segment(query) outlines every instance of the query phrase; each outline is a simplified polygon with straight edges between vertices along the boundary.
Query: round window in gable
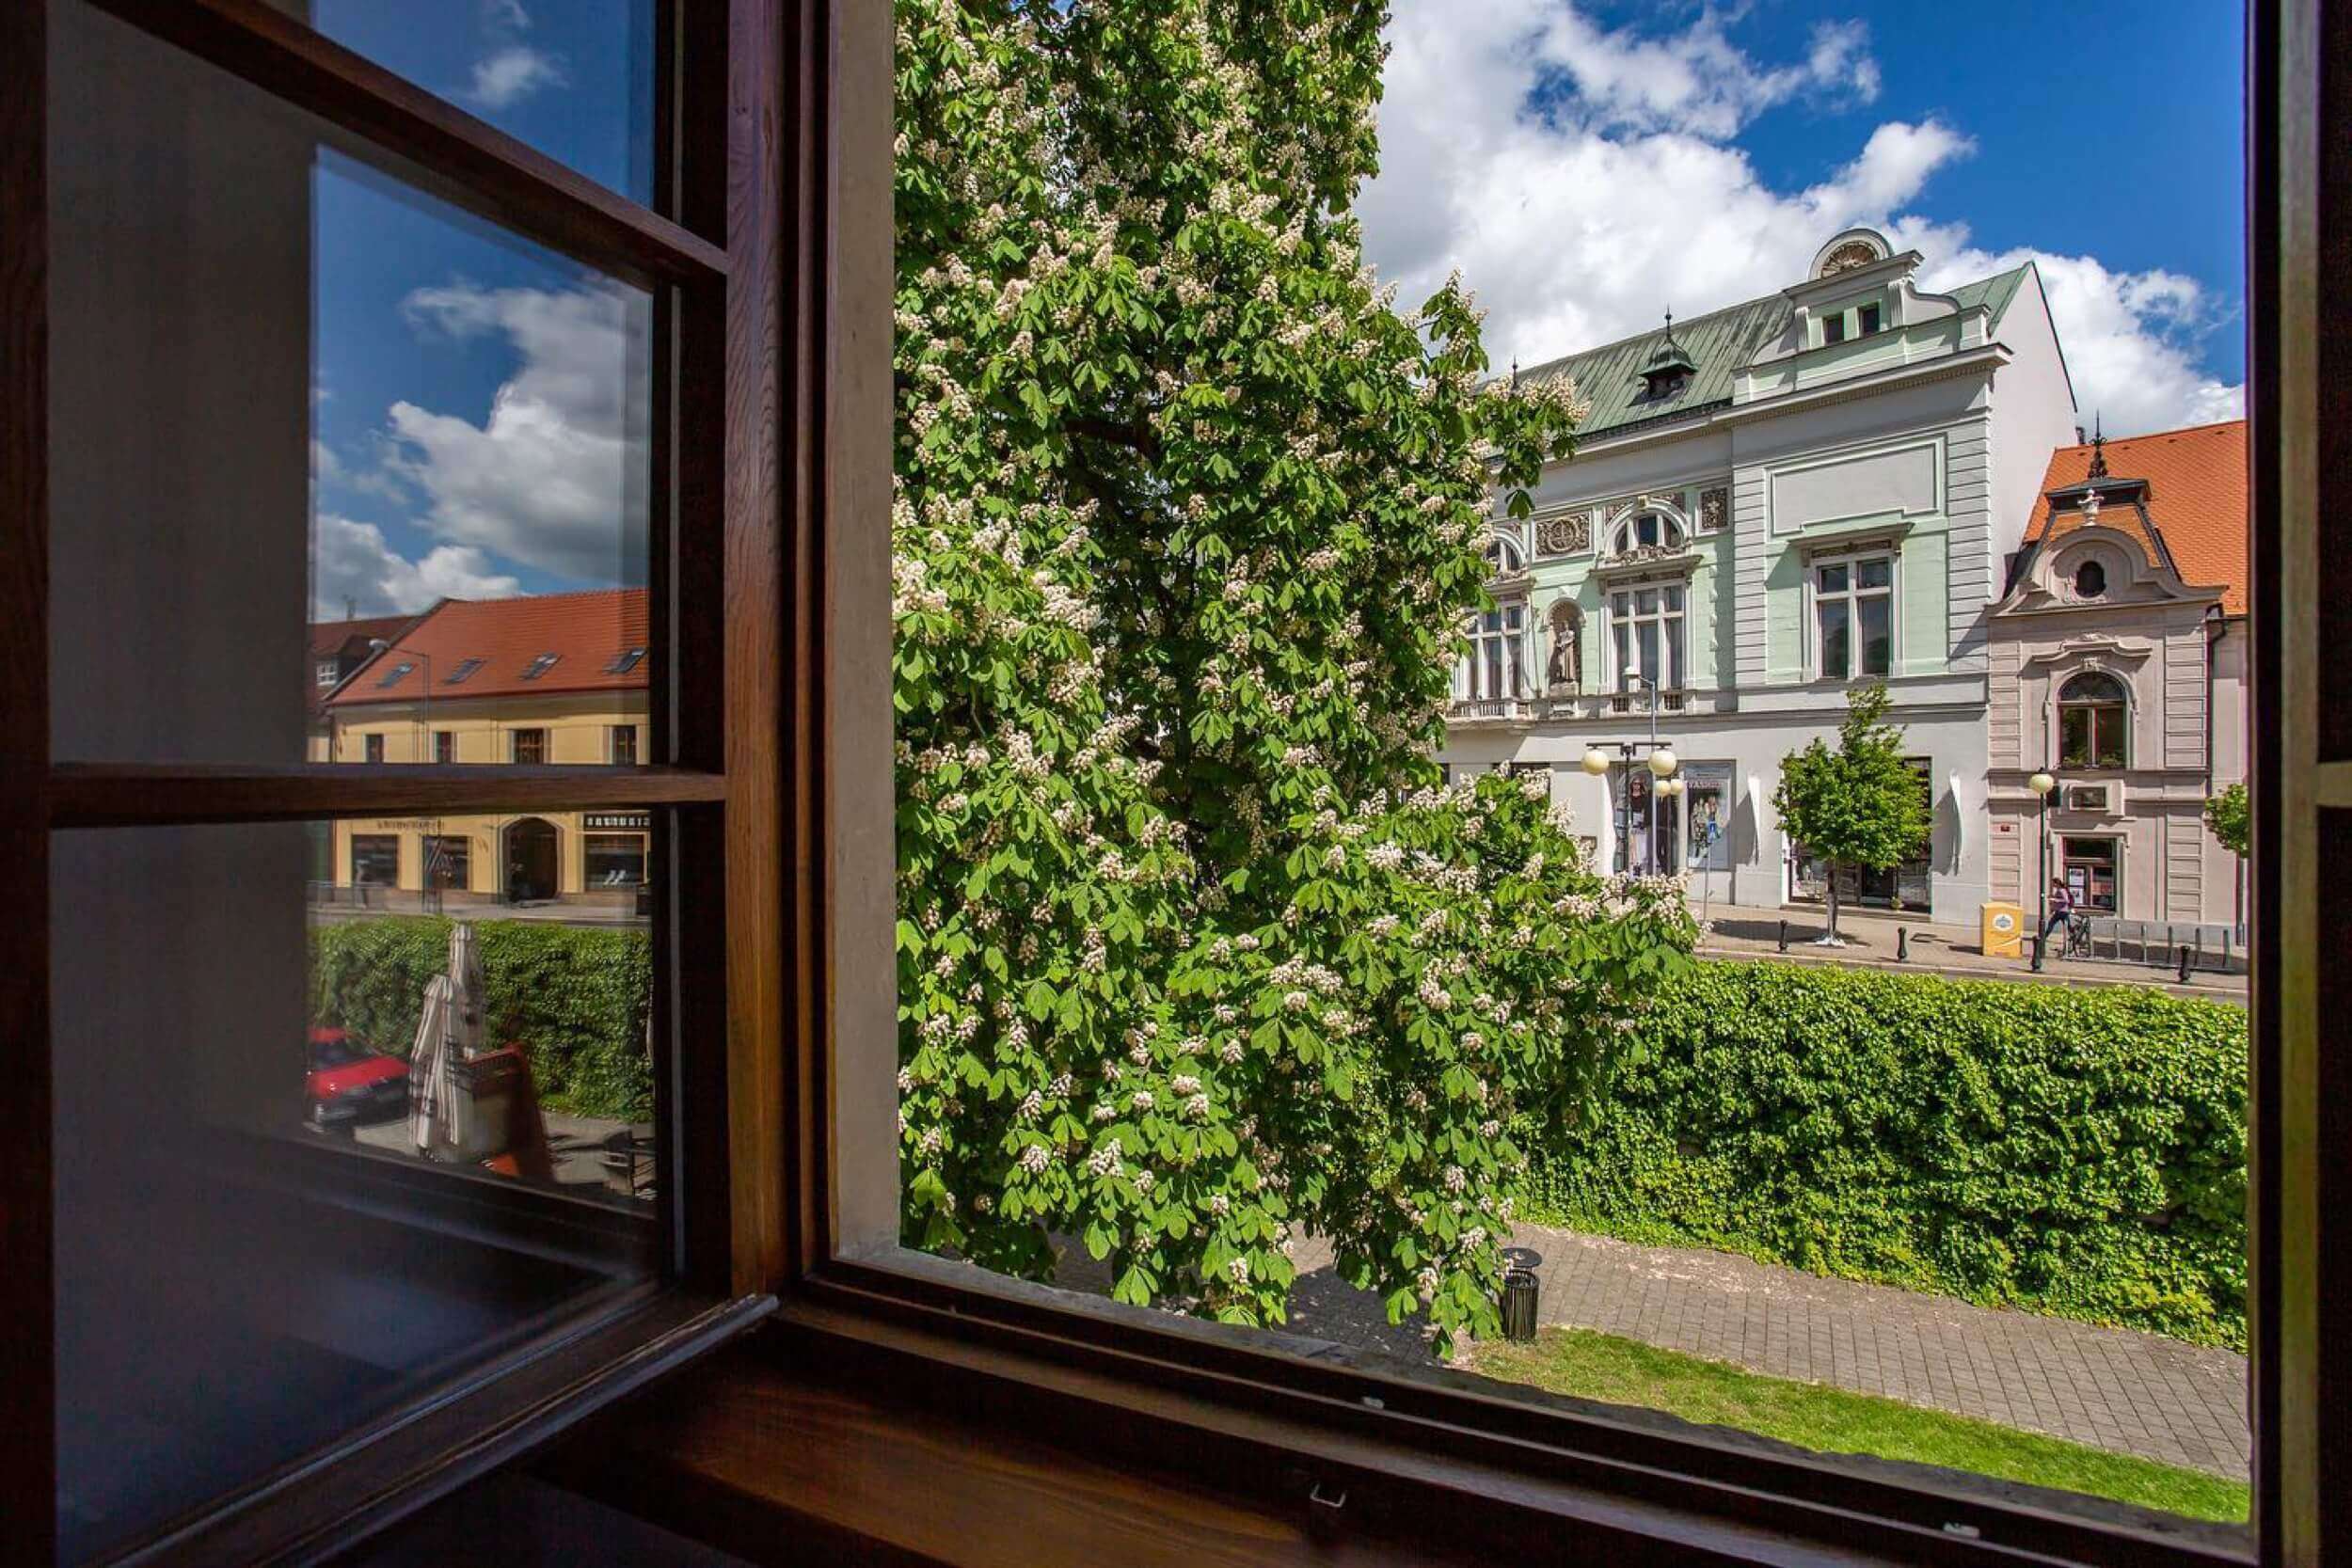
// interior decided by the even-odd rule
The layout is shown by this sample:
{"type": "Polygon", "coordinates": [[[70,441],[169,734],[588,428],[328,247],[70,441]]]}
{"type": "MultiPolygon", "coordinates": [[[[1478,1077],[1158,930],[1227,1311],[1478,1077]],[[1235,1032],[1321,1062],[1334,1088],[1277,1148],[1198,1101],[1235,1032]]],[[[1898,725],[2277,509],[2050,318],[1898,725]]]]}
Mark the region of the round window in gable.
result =
{"type": "Polygon", "coordinates": [[[2077,598],[2093,599],[2103,596],[2106,590],[2106,575],[2103,565],[2095,560],[2085,562],[2074,574],[2074,586],[2077,598]]]}

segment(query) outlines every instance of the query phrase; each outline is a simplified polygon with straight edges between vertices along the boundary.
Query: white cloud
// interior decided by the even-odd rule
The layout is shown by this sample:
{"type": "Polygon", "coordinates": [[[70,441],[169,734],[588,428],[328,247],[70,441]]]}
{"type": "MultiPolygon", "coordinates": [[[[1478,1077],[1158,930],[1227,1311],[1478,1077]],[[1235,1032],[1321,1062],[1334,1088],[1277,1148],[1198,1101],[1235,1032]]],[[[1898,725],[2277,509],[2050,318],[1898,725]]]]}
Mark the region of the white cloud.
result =
{"type": "Polygon", "coordinates": [[[510,596],[520,591],[518,578],[488,570],[492,563],[481,550],[461,546],[437,546],[420,561],[410,562],[389,547],[378,527],[329,513],[314,516],[312,576],[313,618],[326,620],[345,618],[347,606],[358,614],[415,613],[442,597],[475,599],[510,596]]]}
{"type": "Polygon", "coordinates": [[[644,455],[642,411],[632,418],[628,389],[642,386],[646,323],[643,298],[610,288],[485,290],[460,283],[411,293],[403,308],[417,329],[462,340],[495,334],[516,351],[520,368],[497,390],[485,423],[399,401],[389,411],[385,470],[424,497],[421,524],[441,538],[575,579],[610,580],[621,561],[625,531],[633,536],[644,455]]]}
{"type": "Polygon", "coordinates": [[[1867,103],[1880,93],[1880,73],[1860,24],[1823,24],[1801,61],[1762,63],[1733,43],[1712,9],[1680,33],[1652,38],[1599,27],[1568,0],[1399,0],[1391,21],[1381,123],[1383,170],[1359,200],[1370,257],[1409,305],[1428,296],[1455,267],[1489,311],[1486,341],[1494,363],[1538,362],[1652,327],[1669,307],[1681,318],[1741,301],[1799,278],[1820,245],[1841,227],[1872,222],[1925,254],[1929,284],[1962,282],[2038,256],[2081,407],[2104,409],[2110,433],[2224,418],[2239,394],[2197,369],[2196,342],[2216,313],[2195,280],[2169,273],[2114,273],[2090,257],[1977,250],[1964,227],[1931,225],[1905,212],[1937,171],[1975,150],[1963,130],[1933,118],[1877,123],[1848,164],[1806,189],[1774,190],[1733,140],[1757,115],[1798,99],[1867,103]]]}
{"type": "Polygon", "coordinates": [[[541,88],[566,85],[567,79],[558,57],[518,42],[501,45],[473,64],[469,84],[459,96],[475,106],[489,112],[504,110],[541,88]]]}

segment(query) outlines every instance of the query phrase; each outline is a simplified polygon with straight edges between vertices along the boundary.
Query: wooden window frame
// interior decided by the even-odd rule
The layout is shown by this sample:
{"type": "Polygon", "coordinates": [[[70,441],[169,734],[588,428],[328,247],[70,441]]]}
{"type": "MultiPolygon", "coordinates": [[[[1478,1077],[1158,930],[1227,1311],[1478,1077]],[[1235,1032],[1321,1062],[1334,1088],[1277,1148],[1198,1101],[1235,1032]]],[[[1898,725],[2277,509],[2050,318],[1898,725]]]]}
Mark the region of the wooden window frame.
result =
{"type": "MultiPolygon", "coordinates": [[[[726,40],[728,102],[689,104],[680,121],[725,120],[730,167],[684,182],[676,225],[635,208],[246,0],[95,0],[413,158],[551,243],[685,286],[680,332],[723,330],[741,376],[679,380],[659,432],[723,416],[724,471],[677,476],[679,509],[723,509],[723,533],[657,562],[655,741],[665,766],[601,782],[566,768],[463,769],[155,769],[52,766],[46,752],[40,8],[1,8],[0,221],[13,240],[0,265],[0,718],[36,745],[0,766],[0,897],[17,915],[0,967],[0,1039],[45,1038],[46,835],[56,827],[153,820],[282,819],[386,808],[724,803],[723,834],[679,833],[662,851],[688,880],[725,880],[719,908],[670,912],[665,964],[691,936],[723,952],[724,1056],[671,1062],[680,1098],[723,1107],[723,1147],[681,1142],[663,1171],[680,1194],[677,1283],[341,1457],[367,1485],[246,1501],[178,1542],[238,1561],[347,1538],[528,1448],[565,1419],[704,1350],[782,1296],[759,1341],[787,1364],[837,1355],[894,1388],[1269,1499],[1284,1494],[1288,1464],[1464,1540],[1585,1541],[1646,1560],[2191,1563],[2242,1560],[2188,1540],[2120,1531],[2019,1505],[1932,1493],[1825,1463],[1667,1433],[1327,1360],[1298,1360],[1244,1334],[1087,1303],[898,1249],[892,962],[889,629],[890,309],[889,12],[840,0],[688,6],[671,41],[726,40]],[[724,655],[724,713],[667,701],[679,660],[724,655]],[[668,624],[687,582],[725,585],[720,624],[668,624]]],[[[2352,689],[2324,689],[2312,626],[2352,633],[2352,544],[2320,538],[2324,480],[2352,462],[2352,317],[2319,286],[2352,267],[2352,139],[2319,133],[2352,103],[2352,16],[2308,0],[2253,0],[2249,31],[2255,859],[2251,1251],[2256,1561],[2344,1561],[2352,1525],[2352,1337],[2321,1333],[2328,1289],[2352,1285],[2344,1221],[2352,1186],[2352,1063],[2321,1049],[2316,1003],[2352,971],[2320,966],[2318,851],[2352,864],[2352,689]]],[[[0,1469],[0,1510],[37,1554],[51,1520],[52,1293],[38,1262],[0,1285],[15,1331],[0,1338],[0,1391],[15,1462],[0,1469]]],[[[0,1162],[0,1256],[49,1257],[47,1161],[0,1162]]],[[[0,1101],[0,1142],[45,1150],[49,1105],[44,1059],[0,1101]]],[[[2352,916],[2352,876],[2327,895],[2340,930],[2352,916]]]]}
{"type": "MultiPolygon", "coordinates": [[[[807,249],[809,150],[819,143],[814,0],[663,0],[655,7],[655,183],[648,205],[628,200],[259,0],[79,0],[312,117],[338,147],[375,158],[401,182],[651,293],[655,341],[650,646],[660,650],[644,767],[313,763],[199,766],[59,761],[49,751],[47,6],[0,7],[0,713],[21,741],[0,764],[0,895],[12,902],[0,934],[0,1023],[15,1053],[0,1128],[14,1150],[0,1178],[0,1302],[11,1327],[0,1339],[0,1503],[12,1556],[45,1562],[56,1556],[56,1379],[49,986],[50,835],[75,829],[628,807],[651,810],[657,881],[696,896],[665,902],[654,925],[656,1094],[665,1126],[658,1277],[584,1300],[529,1342],[170,1524],[109,1560],[240,1563],[327,1556],[741,1331],[772,1310],[785,1216],[779,1195],[785,879],[801,848],[787,840],[778,753],[798,700],[782,680],[785,565],[807,528],[805,378],[785,371],[825,334],[809,317],[813,278],[786,265],[807,249]]],[[[475,1226],[521,1236],[580,1209],[506,1183],[300,1148],[306,1181],[397,1208],[456,1202],[475,1226]]]]}
{"type": "MultiPolygon", "coordinates": [[[[1936,1492],[1840,1464],[1665,1433],[1326,1358],[1300,1360],[1244,1332],[1148,1315],[978,1274],[898,1248],[887,898],[875,896],[889,848],[887,650],[875,635],[886,575],[888,268],[869,213],[840,210],[831,322],[820,689],[822,874],[805,916],[823,939],[821,981],[795,1058],[787,1188],[798,1224],[778,1323],[761,1336],[782,1360],[840,1358],[872,1368],[869,1380],[946,1410],[990,1409],[1082,1450],[1132,1458],[1313,1514],[1306,1488],[1292,1488],[1284,1465],[1387,1498],[1462,1538],[1558,1543],[1563,1528],[1674,1560],[2166,1564],[2352,1560],[2352,1487],[2332,1498],[2321,1480],[2352,1465],[2352,1337],[2319,1334],[2321,1290],[2328,1281],[2352,1286],[2343,1227],[2325,1231],[2352,1197],[2352,1062],[2321,1060],[2310,1007],[2296,1010],[2314,981],[2309,924],[2282,918],[2281,832],[2309,836],[2315,768],[2281,766],[2280,734],[2316,733],[2281,717],[2311,702],[2309,653],[2282,683],[2280,626],[2298,611],[2281,591],[2309,593],[2316,573],[2280,572],[2280,559],[2315,550],[2321,515],[2316,343],[2329,341],[2334,453],[2352,461],[2352,328],[2341,301],[2322,340],[2320,276],[2341,276],[2352,261],[2352,137],[2322,149],[2322,109],[2352,112],[2352,14],[2323,15],[2316,0],[2255,0],[2249,8],[2249,403],[2257,457],[2252,477],[2259,895],[2252,1002],[2251,1227],[2254,1528],[2230,1545],[2190,1532],[2128,1529],[1970,1492],[1936,1492]],[[2312,1136],[2320,1108],[2340,1135],[2323,1147],[2312,1136]],[[2321,274],[2322,212],[2336,273],[2321,274]],[[2332,61],[2329,100],[2309,61],[2332,61]]],[[[885,126],[850,105],[844,87],[835,193],[871,198],[886,189],[885,126]]],[[[2352,860],[2352,689],[2334,773],[2352,860]]],[[[835,55],[869,91],[886,66],[835,55]]],[[[2338,605],[2352,606],[2352,546],[2338,605]]]]}

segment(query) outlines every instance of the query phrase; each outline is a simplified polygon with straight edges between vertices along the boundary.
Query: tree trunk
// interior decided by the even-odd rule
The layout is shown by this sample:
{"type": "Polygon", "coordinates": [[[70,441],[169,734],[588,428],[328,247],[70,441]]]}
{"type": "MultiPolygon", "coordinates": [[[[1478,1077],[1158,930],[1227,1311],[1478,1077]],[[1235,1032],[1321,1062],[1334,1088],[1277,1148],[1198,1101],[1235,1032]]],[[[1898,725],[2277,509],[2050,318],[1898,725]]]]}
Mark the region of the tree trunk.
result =
{"type": "Polygon", "coordinates": [[[1833,944],[1838,939],[1838,873],[1840,862],[1827,862],[1827,922],[1826,936],[1833,944]]]}

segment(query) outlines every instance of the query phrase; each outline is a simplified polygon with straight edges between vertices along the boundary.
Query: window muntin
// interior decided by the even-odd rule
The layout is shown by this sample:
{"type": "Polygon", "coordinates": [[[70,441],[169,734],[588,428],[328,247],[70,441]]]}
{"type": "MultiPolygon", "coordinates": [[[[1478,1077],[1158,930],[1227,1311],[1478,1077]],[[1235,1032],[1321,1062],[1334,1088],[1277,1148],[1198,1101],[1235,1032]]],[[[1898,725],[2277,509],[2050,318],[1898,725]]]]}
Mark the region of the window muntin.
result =
{"type": "Polygon", "coordinates": [[[1842,680],[1890,675],[1894,666],[1893,557],[1874,554],[1815,563],[1811,571],[1817,673],[1820,678],[1842,680]]]}
{"type": "Polygon", "coordinates": [[[2091,769],[2118,769],[2129,767],[2129,695],[2122,681],[2107,673],[2092,671],[2075,674],[2060,685],[2058,701],[2058,757],[2060,767],[2091,769]]]}
{"type": "Polygon", "coordinates": [[[1684,587],[1678,583],[1622,589],[1612,594],[1609,600],[1615,691],[1631,692],[1645,682],[1664,690],[1679,689],[1684,683],[1686,619],[1684,587]]]}
{"type": "Polygon", "coordinates": [[[510,762],[520,765],[536,765],[548,762],[548,731],[544,728],[533,727],[517,729],[510,732],[510,762]]]}
{"type": "Polygon", "coordinates": [[[338,661],[326,660],[316,663],[314,678],[315,684],[322,689],[330,688],[337,684],[340,677],[338,661]]]}

